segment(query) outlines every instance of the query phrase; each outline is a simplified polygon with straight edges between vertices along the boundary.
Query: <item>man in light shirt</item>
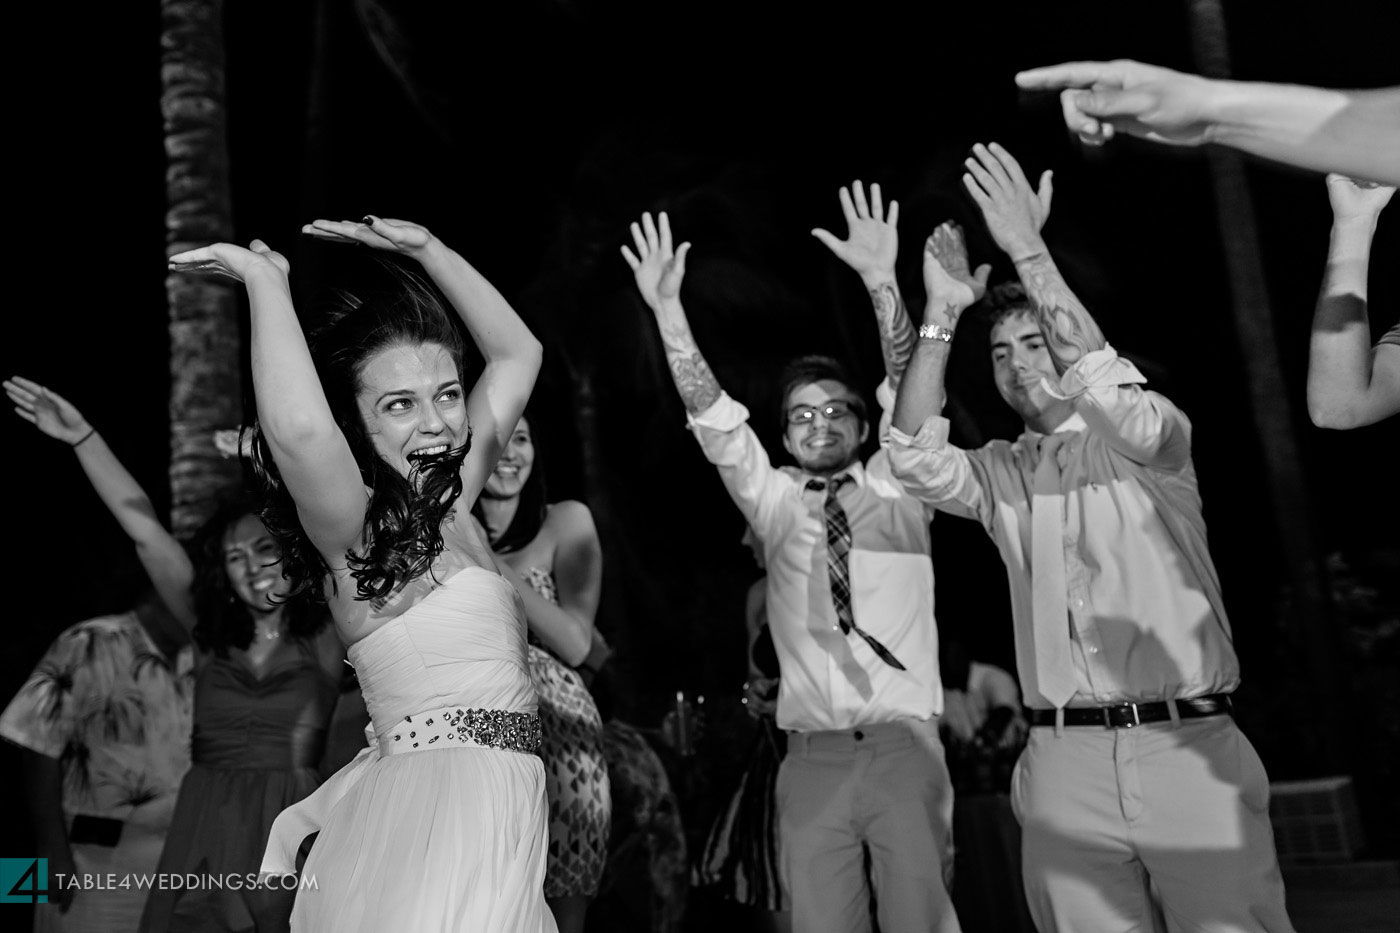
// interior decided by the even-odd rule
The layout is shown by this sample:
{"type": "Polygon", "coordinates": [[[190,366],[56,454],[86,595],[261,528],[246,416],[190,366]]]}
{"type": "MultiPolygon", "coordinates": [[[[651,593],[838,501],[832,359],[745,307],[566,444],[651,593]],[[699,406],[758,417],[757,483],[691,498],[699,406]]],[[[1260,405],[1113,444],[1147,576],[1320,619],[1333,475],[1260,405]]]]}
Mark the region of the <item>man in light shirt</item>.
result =
{"type": "MultiPolygon", "coordinates": [[[[798,467],[775,468],[749,424],[747,409],[722,391],[696,345],[678,297],[688,242],[674,251],[665,213],[654,225],[649,214],[631,228],[637,253],[622,249],[644,298],[656,316],[673,379],[685,404],[691,429],[762,545],[768,576],[766,608],[781,672],[776,721],[790,736],[776,787],[781,875],[791,898],[793,929],[843,933],[869,930],[872,886],[881,930],[959,931],[946,886],[952,865],[952,795],[936,721],[942,707],[927,509],[893,482],[884,450],[862,465],[858,452],[870,429],[863,402],[834,359],[807,356],[789,365],[782,384],[784,445],[798,467]],[[863,863],[867,848],[871,862],[869,886],[863,863]]],[[[878,394],[887,407],[915,339],[894,279],[897,203],[886,213],[876,185],[868,202],[858,181],[840,196],[850,231],[845,241],[819,230],[813,233],[862,276],[875,304],[888,375],[878,394]]]]}
{"type": "MultiPolygon", "coordinates": [[[[1034,191],[1011,154],[995,144],[975,147],[964,181],[997,243],[1014,261],[1026,294],[1005,293],[990,335],[997,390],[1027,425],[1023,436],[966,452],[948,444],[948,422],[940,417],[948,343],[921,339],[899,391],[891,434],[892,469],[912,494],[935,507],[981,521],[1001,551],[1010,581],[1019,675],[1034,727],[1013,781],[1013,805],[1023,825],[1023,875],[1031,913],[1042,932],[1151,930],[1159,910],[1174,930],[1291,931],[1268,816],[1268,782],[1261,761],[1230,716],[1229,695],[1239,683],[1238,665],[1208,545],[1191,454],[1191,422],[1168,399],[1142,388],[1143,376],[1106,343],[1095,322],[1065,284],[1039,235],[1051,205],[1049,172],[1034,191]]],[[[924,325],[954,329],[976,292],[929,253],[924,259],[931,295],[924,325]]]]}

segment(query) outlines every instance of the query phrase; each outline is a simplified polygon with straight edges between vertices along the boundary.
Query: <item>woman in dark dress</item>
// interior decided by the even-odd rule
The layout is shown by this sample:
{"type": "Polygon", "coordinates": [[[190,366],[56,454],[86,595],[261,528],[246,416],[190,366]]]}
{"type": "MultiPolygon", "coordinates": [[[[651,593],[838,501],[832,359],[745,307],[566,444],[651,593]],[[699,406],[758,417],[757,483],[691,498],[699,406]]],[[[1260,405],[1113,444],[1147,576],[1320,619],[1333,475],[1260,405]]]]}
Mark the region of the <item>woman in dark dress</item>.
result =
{"type": "Polygon", "coordinates": [[[317,784],[315,768],[334,701],[343,652],[324,619],[303,601],[283,602],[287,587],[279,567],[281,552],[249,501],[227,504],[208,522],[197,539],[194,560],[159,521],[148,496],[75,406],[40,384],[15,376],[3,385],[18,414],[48,436],[71,445],[99,497],[133,541],[162,603],[192,633],[198,649],[191,770],[184,777],[157,872],[201,876],[199,885],[153,884],[141,921],[141,931],[278,930],[286,927],[294,892],[260,889],[246,882],[256,877],[272,821],[283,808],[307,795],[317,784]],[[211,888],[208,876],[217,876],[222,886],[211,888]]]}
{"type": "Polygon", "coordinates": [[[279,568],[280,548],[248,503],[234,503],[221,509],[206,525],[197,540],[194,639],[202,652],[195,690],[192,766],[183,782],[158,872],[222,877],[223,887],[152,891],[142,921],[141,931],[286,930],[295,892],[249,884],[257,875],[273,820],[285,808],[307,796],[320,782],[318,767],[338,692],[343,653],[322,609],[304,599],[284,600],[287,586],[279,568]],[[228,875],[243,876],[231,889],[228,875]]]}

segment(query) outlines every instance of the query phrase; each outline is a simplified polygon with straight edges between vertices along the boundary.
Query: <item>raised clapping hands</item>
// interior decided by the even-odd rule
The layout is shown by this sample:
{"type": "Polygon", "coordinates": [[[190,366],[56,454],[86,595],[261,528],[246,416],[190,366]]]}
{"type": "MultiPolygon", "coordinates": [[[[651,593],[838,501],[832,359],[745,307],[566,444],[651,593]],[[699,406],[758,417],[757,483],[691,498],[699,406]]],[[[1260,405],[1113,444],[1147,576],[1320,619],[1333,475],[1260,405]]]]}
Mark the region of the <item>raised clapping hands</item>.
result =
{"type": "Polygon", "coordinates": [[[978,143],[973,149],[974,156],[964,160],[969,173],[963,176],[964,185],[978,206],[997,245],[1015,262],[1044,249],[1039,233],[1049,216],[1053,189],[1051,172],[1047,170],[1041,176],[1038,190],[1033,190],[1017,161],[1000,145],[992,142],[988,147],[978,143]]]}
{"type": "Polygon", "coordinates": [[[1356,218],[1370,218],[1373,222],[1395,193],[1396,188],[1371,182],[1359,181],[1334,173],[1327,176],[1328,191],[1335,221],[1341,221],[1356,218]]]}
{"type": "Polygon", "coordinates": [[[991,268],[987,263],[980,266],[975,273],[971,271],[961,228],[950,222],[944,222],[926,239],[923,260],[923,273],[928,305],[926,316],[931,315],[946,326],[953,328],[963,310],[980,300],[986,291],[986,284],[991,268]]]}
{"type": "Polygon", "coordinates": [[[871,184],[869,201],[861,181],[855,180],[849,190],[843,186],[839,191],[839,198],[848,229],[846,240],[841,240],[825,229],[814,229],[810,232],[824,244],[839,258],[864,278],[893,276],[898,249],[897,223],[899,211],[898,202],[891,200],[886,214],[879,184],[871,184]]]}
{"type": "Polygon", "coordinates": [[[1208,141],[1212,120],[1209,114],[1219,95],[1216,81],[1126,59],[1109,62],[1074,62],[1020,72],[1015,78],[1019,87],[1033,90],[1062,89],[1061,100],[1067,127],[1088,145],[1101,145],[1120,132],[1168,144],[1196,146],[1208,141]]]}
{"type": "Polygon", "coordinates": [[[316,220],[302,227],[302,233],[324,240],[343,243],[357,243],[373,248],[402,254],[420,260],[423,252],[433,243],[435,237],[424,226],[408,221],[375,217],[367,214],[361,222],[347,221],[316,220]]]}
{"type": "Polygon", "coordinates": [[[635,253],[625,245],[621,247],[623,257],[633,271],[637,286],[649,307],[658,312],[668,303],[677,300],[685,272],[685,259],[691,245],[688,241],[673,250],[669,220],[665,211],[658,214],[658,223],[653,223],[650,212],[642,214],[641,224],[631,223],[630,228],[636,249],[635,253]]]}
{"type": "Polygon", "coordinates": [[[200,274],[228,278],[245,284],[249,277],[260,271],[276,271],[284,278],[289,275],[290,267],[286,258],[269,247],[262,240],[254,239],[246,249],[229,243],[217,243],[171,256],[168,261],[170,271],[200,274]]]}
{"type": "Polygon", "coordinates": [[[2,382],[6,393],[15,408],[15,413],[37,427],[42,433],[71,445],[76,444],[91,432],[91,427],[77,408],[56,393],[37,383],[19,376],[15,376],[2,382]]]}

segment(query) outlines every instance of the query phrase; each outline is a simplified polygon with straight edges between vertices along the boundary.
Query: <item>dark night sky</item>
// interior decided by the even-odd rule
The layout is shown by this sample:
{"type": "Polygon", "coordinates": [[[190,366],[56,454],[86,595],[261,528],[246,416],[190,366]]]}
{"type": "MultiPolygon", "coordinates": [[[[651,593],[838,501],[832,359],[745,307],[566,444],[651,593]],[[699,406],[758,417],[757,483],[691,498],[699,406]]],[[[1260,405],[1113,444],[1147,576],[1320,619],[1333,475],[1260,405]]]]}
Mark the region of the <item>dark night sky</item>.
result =
{"type": "MultiPolygon", "coordinates": [[[[1033,172],[1056,169],[1056,202],[1046,238],[1115,346],[1154,363],[1162,386],[1195,420],[1196,466],[1247,678],[1269,681],[1269,644],[1280,562],[1233,329],[1205,168],[1200,156],[1125,143],[1090,161],[1065,138],[1054,99],[1021,100],[1010,78],[1020,67],[1072,58],[1129,57],[1191,69],[1184,4],[1072,3],[892,6],[852,3],[831,14],[792,4],[784,17],[742,3],[484,3],[403,19],[434,130],[368,44],[349,4],[327,3],[325,117],[312,144],[306,137],[313,16],[298,4],[260,0],[228,3],[230,141],[237,237],[262,237],[290,254],[298,287],[307,291],[349,261],[295,235],[312,216],[358,217],[367,211],[421,221],[461,251],[511,296],[552,352],[542,386],[558,491],[581,495],[561,354],[595,361],[610,568],[601,623],[639,677],[638,719],[674,688],[727,693],[742,680],[741,587],[756,574],[738,545],[742,523],[687,435],[647,314],[616,251],[641,209],[669,208],[679,235],[695,241],[686,296],[699,340],[724,384],[761,414],[771,408],[771,381],[782,359],[807,349],[842,352],[872,388],[879,375],[878,346],[861,286],[806,231],[841,224],[835,189],[859,176],[903,202],[901,275],[911,308],[921,303],[916,244],[948,216],[967,226],[975,261],[997,260],[958,181],[960,159],[973,141],[1000,140],[1033,172]]],[[[33,3],[13,11],[12,35],[50,55],[10,80],[10,189],[24,207],[11,217],[11,324],[0,367],[50,384],[84,409],[163,507],[167,424],[158,9],[152,2],[135,14],[118,4],[84,11],[33,3]]],[[[4,426],[12,503],[5,565],[19,577],[15,637],[0,672],[0,695],[9,696],[53,634],[83,616],[122,607],[138,565],[67,453],[12,417],[4,426]]],[[[1238,76],[1344,87],[1400,84],[1392,38],[1375,26],[1383,1],[1334,0],[1282,16],[1276,3],[1227,3],[1238,76]]],[[[1329,215],[1322,179],[1260,165],[1250,170],[1289,396],[1300,422],[1308,321],[1325,254],[1329,215]]],[[[1392,545],[1400,511],[1394,491],[1393,425],[1336,436],[1299,424],[1312,501],[1287,504],[1311,512],[1323,547],[1392,545]]],[[[963,636],[994,654],[1005,639],[1003,608],[975,609],[1002,572],[976,529],[945,532],[969,565],[963,587],[938,594],[963,636]]],[[[1392,205],[1377,239],[1371,315],[1378,332],[1400,309],[1400,222],[1392,205]]],[[[961,349],[961,392],[989,436],[1014,430],[987,384],[981,350],[961,349]]]]}

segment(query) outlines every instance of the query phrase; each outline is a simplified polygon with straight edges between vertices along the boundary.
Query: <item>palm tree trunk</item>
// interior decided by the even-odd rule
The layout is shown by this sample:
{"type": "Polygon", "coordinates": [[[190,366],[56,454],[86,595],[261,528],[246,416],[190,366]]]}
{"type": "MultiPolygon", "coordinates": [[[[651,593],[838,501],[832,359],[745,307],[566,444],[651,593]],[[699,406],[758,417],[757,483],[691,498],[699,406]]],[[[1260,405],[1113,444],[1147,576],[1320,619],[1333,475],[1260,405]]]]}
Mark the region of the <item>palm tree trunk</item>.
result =
{"type": "MultiPolygon", "coordinates": [[[[1231,291],[1235,326],[1243,357],[1255,424],[1263,455],[1263,466],[1276,526],[1292,589],[1291,618],[1278,620],[1291,628],[1303,650],[1304,677],[1310,688],[1304,714],[1313,720],[1302,724],[1320,754],[1318,764],[1329,771],[1341,767],[1346,759],[1345,711],[1341,708],[1342,687],[1338,647],[1328,622],[1330,613],[1322,566],[1312,532],[1307,485],[1299,448],[1294,407],[1290,404],[1278,352],[1252,199],[1242,157],[1234,151],[1212,148],[1207,155],[1231,291]]],[[[1221,0],[1188,0],[1193,54],[1198,71],[1207,77],[1228,79],[1231,74],[1228,40],[1221,0]]]]}
{"type": "MultiPolygon", "coordinates": [[[[241,344],[236,295],[232,287],[220,281],[172,274],[166,278],[170,327],[171,517],[173,532],[186,541],[208,514],[221,493],[238,485],[241,471],[237,460],[224,460],[212,446],[213,431],[237,425],[241,416],[241,344]]],[[[162,109],[167,159],[166,255],[233,238],[225,122],[222,0],[162,0],[162,109]]]]}

